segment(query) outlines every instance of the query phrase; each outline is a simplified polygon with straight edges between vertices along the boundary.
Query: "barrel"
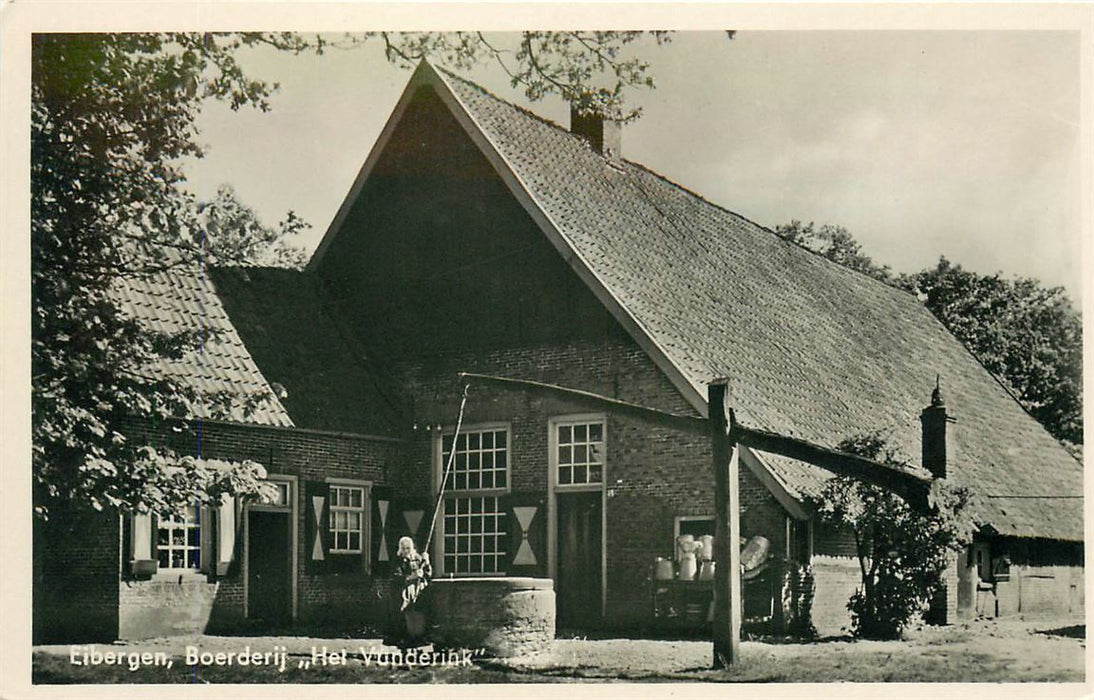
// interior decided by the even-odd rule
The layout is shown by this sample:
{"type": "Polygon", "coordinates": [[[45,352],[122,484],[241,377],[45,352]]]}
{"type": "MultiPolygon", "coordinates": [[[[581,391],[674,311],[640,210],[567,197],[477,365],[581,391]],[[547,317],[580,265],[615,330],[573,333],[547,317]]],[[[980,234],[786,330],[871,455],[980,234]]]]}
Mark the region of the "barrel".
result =
{"type": "Polygon", "coordinates": [[[501,658],[522,656],[549,650],[555,636],[555,596],[552,579],[546,578],[516,577],[490,577],[486,578],[434,579],[429,586],[432,631],[431,636],[435,644],[451,649],[483,649],[486,655],[501,658]]]}

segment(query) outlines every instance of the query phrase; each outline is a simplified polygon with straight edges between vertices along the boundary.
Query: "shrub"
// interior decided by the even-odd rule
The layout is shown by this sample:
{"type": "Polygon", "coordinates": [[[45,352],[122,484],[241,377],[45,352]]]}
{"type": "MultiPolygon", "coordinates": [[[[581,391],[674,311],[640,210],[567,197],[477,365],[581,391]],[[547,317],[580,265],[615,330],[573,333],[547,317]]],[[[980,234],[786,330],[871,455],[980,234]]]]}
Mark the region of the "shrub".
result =
{"type": "MultiPolygon", "coordinates": [[[[875,639],[897,639],[914,615],[924,609],[943,582],[942,578],[951,552],[960,551],[971,540],[974,524],[968,514],[970,495],[967,489],[950,485],[943,480],[935,480],[931,490],[931,513],[917,512],[897,495],[879,487],[841,476],[830,480],[813,504],[821,523],[850,531],[854,537],[862,584],[847,605],[852,614],[852,633],[857,637],[875,639]]],[[[869,435],[845,440],[836,449],[889,464],[900,464],[879,436],[869,435]]]]}

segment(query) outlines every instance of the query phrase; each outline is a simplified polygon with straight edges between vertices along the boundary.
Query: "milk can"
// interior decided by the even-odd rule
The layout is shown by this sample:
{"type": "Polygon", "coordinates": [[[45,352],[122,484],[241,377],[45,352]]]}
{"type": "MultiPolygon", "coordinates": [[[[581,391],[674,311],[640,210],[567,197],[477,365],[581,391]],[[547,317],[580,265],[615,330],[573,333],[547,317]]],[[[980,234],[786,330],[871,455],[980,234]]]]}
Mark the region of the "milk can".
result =
{"type": "Polygon", "coordinates": [[[680,563],[679,579],[689,581],[694,579],[697,572],[696,552],[701,547],[701,543],[695,541],[694,535],[686,534],[678,536],[677,545],[677,551],[680,563]]]}
{"type": "Polygon", "coordinates": [[[712,535],[707,534],[700,537],[701,547],[701,552],[699,558],[702,562],[710,561],[714,559],[714,552],[713,543],[714,539],[712,535]]]}
{"type": "Polygon", "coordinates": [[[704,560],[701,564],[698,576],[698,580],[703,581],[709,581],[713,580],[714,576],[716,562],[709,560],[704,560]]]}

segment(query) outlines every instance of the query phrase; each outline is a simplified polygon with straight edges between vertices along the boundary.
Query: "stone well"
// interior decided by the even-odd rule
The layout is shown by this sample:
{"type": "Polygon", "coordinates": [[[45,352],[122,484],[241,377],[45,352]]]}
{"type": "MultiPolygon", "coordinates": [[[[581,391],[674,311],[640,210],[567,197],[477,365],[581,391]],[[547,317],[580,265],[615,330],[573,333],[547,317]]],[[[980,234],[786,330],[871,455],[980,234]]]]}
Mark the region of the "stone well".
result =
{"type": "Polygon", "coordinates": [[[491,578],[434,579],[427,589],[429,593],[434,642],[448,648],[485,649],[488,654],[501,658],[521,656],[547,650],[553,641],[555,633],[555,597],[552,580],[548,578],[514,577],[489,577],[491,578]]]}

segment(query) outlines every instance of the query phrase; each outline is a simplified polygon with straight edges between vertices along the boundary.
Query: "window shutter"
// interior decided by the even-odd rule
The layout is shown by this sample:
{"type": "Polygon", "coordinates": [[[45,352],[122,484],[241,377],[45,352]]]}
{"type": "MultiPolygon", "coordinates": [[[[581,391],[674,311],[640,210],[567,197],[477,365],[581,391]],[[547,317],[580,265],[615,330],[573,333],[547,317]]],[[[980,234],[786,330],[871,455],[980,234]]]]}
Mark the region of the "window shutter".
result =
{"type": "Polygon", "coordinates": [[[374,563],[373,572],[384,574],[389,570],[393,559],[398,537],[394,535],[394,527],[393,488],[385,486],[374,486],[371,491],[372,502],[371,513],[371,559],[374,563]]]}
{"type": "Polygon", "coordinates": [[[130,557],[131,575],[139,577],[150,576],[155,573],[158,567],[158,562],[154,549],[154,524],[152,515],[148,513],[138,513],[130,516],[130,557]]]}
{"type": "Polygon", "coordinates": [[[215,574],[219,577],[228,575],[235,557],[236,547],[236,513],[235,498],[231,496],[224,496],[215,511],[216,524],[215,561],[215,574]]]}
{"type": "Polygon", "coordinates": [[[306,522],[305,558],[305,572],[313,574],[323,573],[328,570],[329,550],[329,489],[326,482],[304,481],[306,522]]]}
{"type": "Polygon", "coordinates": [[[425,540],[429,533],[430,526],[431,504],[429,498],[415,498],[411,499],[399,499],[397,511],[398,515],[392,533],[393,545],[397,547],[398,539],[405,535],[411,537],[420,552],[425,545],[425,540]]]}
{"type": "Polygon", "coordinates": [[[544,494],[534,493],[512,493],[499,498],[501,507],[508,515],[508,545],[507,550],[508,564],[507,571],[508,575],[541,576],[546,575],[547,558],[546,512],[546,499],[544,494]]]}

